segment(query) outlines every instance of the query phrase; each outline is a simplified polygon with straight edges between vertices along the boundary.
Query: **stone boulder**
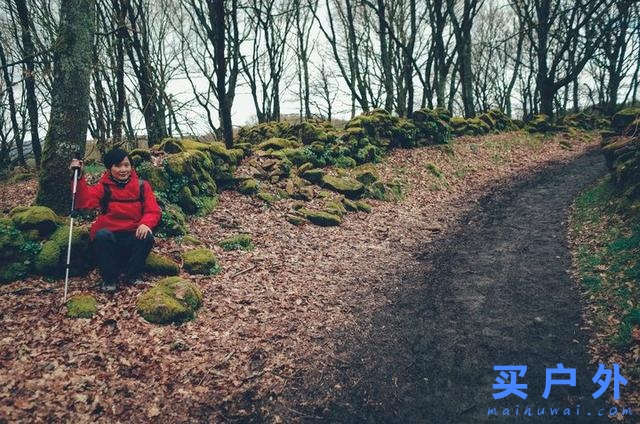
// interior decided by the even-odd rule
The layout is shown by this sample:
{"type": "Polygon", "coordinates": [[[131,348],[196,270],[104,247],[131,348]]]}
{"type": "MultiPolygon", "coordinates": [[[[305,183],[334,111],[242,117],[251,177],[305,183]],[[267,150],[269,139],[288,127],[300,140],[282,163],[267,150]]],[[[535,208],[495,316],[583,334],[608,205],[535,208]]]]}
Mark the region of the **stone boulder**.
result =
{"type": "Polygon", "coordinates": [[[220,266],[214,252],[206,248],[199,248],[185,251],[182,256],[183,262],[183,269],[190,274],[199,274],[210,275],[218,273],[220,270],[220,266]]]}
{"type": "Polygon", "coordinates": [[[195,315],[196,310],[201,307],[203,298],[202,293],[196,285],[186,280],[179,277],[169,277],[160,281],[154,286],[140,295],[137,302],[137,311],[143,318],[149,322],[158,324],[181,323],[193,319],[195,315]]]}

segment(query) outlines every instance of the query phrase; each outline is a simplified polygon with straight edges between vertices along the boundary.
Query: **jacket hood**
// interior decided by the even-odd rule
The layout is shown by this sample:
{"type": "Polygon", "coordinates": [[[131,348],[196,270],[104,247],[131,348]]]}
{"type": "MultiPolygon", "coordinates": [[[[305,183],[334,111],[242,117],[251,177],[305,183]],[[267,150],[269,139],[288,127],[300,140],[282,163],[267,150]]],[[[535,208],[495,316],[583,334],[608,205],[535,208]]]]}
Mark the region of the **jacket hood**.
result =
{"type": "MultiPolygon", "coordinates": [[[[110,177],[110,172],[109,170],[105,170],[99,181],[101,183],[105,183],[111,185],[116,186],[116,184],[110,177]]],[[[131,177],[130,182],[133,182],[137,184],[138,176],[134,169],[132,167],[131,173],[131,177]]]]}

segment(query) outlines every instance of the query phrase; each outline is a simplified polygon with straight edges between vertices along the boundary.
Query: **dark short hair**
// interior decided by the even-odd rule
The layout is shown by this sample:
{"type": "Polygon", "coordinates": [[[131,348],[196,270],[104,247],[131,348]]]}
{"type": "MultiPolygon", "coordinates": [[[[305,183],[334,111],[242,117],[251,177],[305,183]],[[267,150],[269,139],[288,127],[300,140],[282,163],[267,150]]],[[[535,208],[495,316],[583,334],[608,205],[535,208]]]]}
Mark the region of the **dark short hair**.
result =
{"type": "Polygon", "coordinates": [[[114,165],[118,164],[126,157],[128,157],[128,153],[124,150],[120,148],[115,148],[107,152],[103,157],[103,161],[105,168],[110,169],[114,165]]]}

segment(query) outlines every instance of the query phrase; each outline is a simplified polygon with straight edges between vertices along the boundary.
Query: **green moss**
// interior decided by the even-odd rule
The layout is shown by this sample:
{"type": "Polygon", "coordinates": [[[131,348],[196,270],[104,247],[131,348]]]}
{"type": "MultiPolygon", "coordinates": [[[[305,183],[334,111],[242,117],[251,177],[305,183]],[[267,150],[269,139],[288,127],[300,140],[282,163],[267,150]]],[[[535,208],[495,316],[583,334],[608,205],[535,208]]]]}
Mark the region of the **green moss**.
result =
{"type": "Polygon", "coordinates": [[[183,263],[183,267],[185,271],[191,274],[199,274],[210,275],[218,273],[220,270],[220,266],[214,252],[206,248],[199,248],[187,251],[182,255],[183,263]]]}
{"type": "Polygon", "coordinates": [[[35,268],[38,273],[44,275],[52,275],[50,274],[58,275],[60,271],[58,266],[61,261],[61,247],[54,241],[48,241],[43,244],[42,248],[35,261],[35,268]]]}
{"type": "Polygon", "coordinates": [[[76,295],[72,296],[68,299],[66,304],[67,310],[67,317],[72,318],[91,318],[97,311],[97,301],[93,296],[84,294],[86,295],[76,295]]]}
{"type": "Polygon", "coordinates": [[[188,186],[183,186],[179,193],[178,200],[178,205],[188,214],[195,214],[198,210],[198,205],[191,191],[188,186]]]}
{"type": "Polygon", "coordinates": [[[29,272],[29,266],[22,262],[17,262],[15,263],[11,263],[1,266],[0,267],[0,284],[14,281],[22,279],[26,277],[29,272]]]}
{"type": "Polygon", "coordinates": [[[528,123],[527,121],[526,127],[527,131],[532,133],[537,132],[544,133],[552,131],[554,129],[552,124],[551,119],[548,115],[542,114],[534,116],[528,123]]]}
{"type": "Polygon", "coordinates": [[[187,225],[185,216],[180,207],[173,204],[167,204],[162,209],[162,215],[161,220],[156,230],[158,234],[166,236],[177,236],[187,234],[187,225]]]}
{"type": "Polygon", "coordinates": [[[363,201],[357,201],[356,203],[355,201],[358,210],[361,211],[368,213],[370,213],[372,209],[370,205],[369,205],[363,201]]]}
{"type": "Polygon", "coordinates": [[[352,199],[356,199],[361,197],[364,192],[364,185],[358,181],[354,179],[348,178],[342,178],[336,177],[329,175],[325,175],[322,179],[323,186],[342,194],[352,199]]]}
{"type": "Polygon", "coordinates": [[[254,246],[252,240],[251,235],[247,234],[239,234],[226,238],[218,243],[225,251],[234,250],[241,250],[248,251],[253,250],[254,246]]]}
{"type": "MultiPolygon", "coordinates": [[[[91,251],[89,229],[87,226],[82,226],[74,225],[73,230],[71,246],[70,275],[75,276],[87,274],[93,267],[93,258],[91,251]]],[[[52,268],[46,268],[50,265],[46,260],[52,260],[55,255],[55,249],[49,247],[49,253],[54,254],[50,258],[42,257],[43,262],[41,263],[48,272],[38,271],[46,274],[63,275],[66,265],[66,255],[69,237],[69,224],[56,229],[49,241],[56,243],[59,248],[60,254],[57,265],[52,268]]],[[[36,269],[38,269],[38,260],[36,260],[36,269]]],[[[45,246],[48,242],[43,247],[43,251],[45,246]]]]}
{"type": "Polygon", "coordinates": [[[299,216],[291,214],[287,214],[284,218],[290,223],[297,226],[302,225],[307,220],[299,216]]]}
{"type": "Polygon", "coordinates": [[[341,218],[337,215],[322,211],[311,210],[302,208],[298,212],[301,214],[308,220],[312,223],[319,226],[337,226],[341,224],[341,218]]]}
{"type": "Polygon", "coordinates": [[[181,243],[185,245],[191,245],[198,246],[203,245],[203,242],[197,238],[191,235],[186,235],[181,239],[181,243]]]}
{"type": "Polygon", "coordinates": [[[262,150],[278,150],[288,148],[296,148],[301,147],[301,144],[295,141],[287,139],[274,137],[262,142],[257,145],[257,149],[262,150]]]}
{"type": "Polygon", "coordinates": [[[160,324],[179,323],[193,319],[195,315],[195,311],[201,306],[203,297],[201,291],[192,283],[179,277],[168,277],[158,282],[156,285],[145,292],[138,298],[137,305],[137,311],[148,322],[160,324]]]}
{"type": "Polygon", "coordinates": [[[167,138],[160,143],[159,148],[165,152],[171,154],[180,153],[184,151],[182,144],[179,139],[167,138]]]}
{"type": "Polygon", "coordinates": [[[356,160],[350,157],[341,155],[342,156],[337,157],[334,162],[335,166],[339,167],[340,168],[352,168],[356,166],[357,165],[356,160]]]}
{"type": "Polygon", "coordinates": [[[344,207],[347,211],[357,211],[358,209],[356,202],[353,201],[346,198],[342,198],[341,201],[344,207]]]}
{"type": "Polygon", "coordinates": [[[174,276],[179,274],[179,265],[169,258],[165,256],[152,252],[148,256],[145,263],[145,271],[151,274],[157,275],[168,276],[174,276]]]}
{"type": "Polygon", "coordinates": [[[10,212],[10,216],[17,228],[24,231],[33,229],[38,230],[40,237],[44,238],[51,234],[56,229],[60,222],[60,218],[56,215],[54,211],[47,207],[41,206],[32,206],[30,207],[21,207],[15,208],[10,212]]]}
{"type": "Polygon", "coordinates": [[[129,152],[129,157],[133,166],[137,167],[146,161],[151,161],[151,155],[150,150],[146,149],[135,149],[129,152]]]}
{"type": "Polygon", "coordinates": [[[430,162],[429,161],[426,165],[427,170],[431,173],[436,177],[439,178],[443,178],[444,175],[443,174],[441,170],[434,164],[430,162]]]}
{"type": "Polygon", "coordinates": [[[375,169],[371,166],[364,165],[359,167],[354,171],[354,175],[357,181],[358,181],[366,186],[378,181],[379,177],[375,169]]]}
{"type": "Polygon", "coordinates": [[[640,108],[626,108],[619,111],[612,117],[611,126],[614,131],[618,134],[623,134],[628,126],[632,124],[632,123],[636,118],[640,117],[640,108]]]}
{"type": "Polygon", "coordinates": [[[379,200],[387,200],[387,188],[381,181],[377,181],[366,187],[365,196],[371,198],[379,200]]]}
{"type": "Polygon", "coordinates": [[[325,204],[325,211],[331,214],[336,215],[340,217],[342,217],[347,211],[345,207],[342,203],[335,201],[327,201],[325,204]]]}
{"type": "Polygon", "coordinates": [[[270,205],[278,201],[277,197],[269,193],[261,191],[262,192],[258,192],[257,197],[261,200],[270,205]]]}

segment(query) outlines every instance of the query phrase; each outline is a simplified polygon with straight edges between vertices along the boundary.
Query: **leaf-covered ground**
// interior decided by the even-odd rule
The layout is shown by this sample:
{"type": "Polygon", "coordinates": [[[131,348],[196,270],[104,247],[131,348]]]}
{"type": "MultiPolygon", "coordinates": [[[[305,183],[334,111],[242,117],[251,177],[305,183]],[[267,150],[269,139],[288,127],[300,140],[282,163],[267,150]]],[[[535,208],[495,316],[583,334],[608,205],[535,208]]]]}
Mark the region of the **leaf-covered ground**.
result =
{"type": "MultiPolygon", "coordinates": [[[[275,422],[282,421],[272,407],[292,379],[304,374],[320,359],[326,364],[339,364],[341,359],[331,335],[366,317],[389,300],[379,288],[391,284],[395,270],[414,265],[423,245],[446,233],[488,188],[540,169],[552,161],[567,161],[598,145],[598,135],[579,133],[542,138],[517,132],[474,138],[457,138],[451,147],[433,147],[395,151],[377,167],[383,180],[401,179],[406,190],[405,199],[397,203],[369,201],[374,211],[347,214],[340,227],[294,226],[283,219],[291,201],[283,200],[273,205],[233,192],[222,192],[218,208],[209,216],[191,219],[189,232],[217,252],[223,272],[211,277],[188,277],[203,289],[205,303],[194,321],[178,326],[153,326],[135,314],[135,300],[144,287],[124,287],[111,297],[96,292],[100,311],[91,319],[68,320],[64,314],[62,282],[35,278],[0,286],[0,421],[148,422],[151,418],[160,422],[192,421],[215,422],[267,417],[275,422]],[[224,251],[217,243],[224,237],[239,233],[251,233],[256,248],[251,251],[224,251]]],[[[0,211],[34,200],[35,181],[0,186],[0,211]]],[[[95,270],[88,278],[71,278],[70,292],[94,292],[99,279],[95,270]]],[[[179,258],[179,253],[187,248],[175,240],[157,240],[155,250],[179,258]]],[[[284,404],[279,407],[294,412],[297,405],[284,404]]]]}
{"type": "Polygon", "coordinates": [[[637,282],[640,277],[640,236],[637,218],[624,213],[625,209],[610,177],[606,176],[578,196],[572,207],[571,222],[569,235],[572,246],[574,279],[579,283],[586,306],[583,317],[585,327],[592,335],[589,342],[589,350],[594,361],[619,364],[623,375],[628,379],[628,384],[621,391],[621,399],[614,403],[640,406],[640,327],[638,318],[629,321],[631,311],[640,311],[640,293],[637,282]]]}

